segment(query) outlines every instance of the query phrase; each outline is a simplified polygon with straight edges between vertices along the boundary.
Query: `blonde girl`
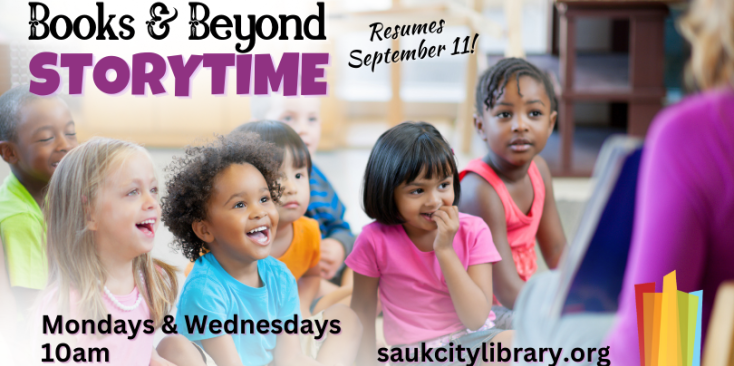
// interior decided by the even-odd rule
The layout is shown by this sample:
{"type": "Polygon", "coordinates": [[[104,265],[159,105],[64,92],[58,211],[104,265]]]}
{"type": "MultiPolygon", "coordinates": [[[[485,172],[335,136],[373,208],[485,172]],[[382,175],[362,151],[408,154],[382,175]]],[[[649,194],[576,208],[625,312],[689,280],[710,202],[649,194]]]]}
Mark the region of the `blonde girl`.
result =
{"type": "MultiPolygon", "coordinates": [[[[150,253],[159,224],[161,212],[158,194],[158,181],[151,158],[142,147],[128,142],[102,138],[95,138],[72,150],[60,163],[49,185],[45,217],[48,227],[49,284],[43,294],[40,309],[43,314],[52,314],[51,321],[58,314],[80,320],[93,320],[96,330],[85,334],[78,333],[72,338],[77,347],[95,347],[108,349],[109,365],[172,365],[157,355],[153,348],[153,331],[162,325],[176,298],[178,289],[174,268],[152,257],[150,253]],[[111,318],[113,334],[100,334],[99,322],[111,318]],[[125,322],[125,333],[117,334],[117,326],[125,322]]],[[[54,358],[55,350],[51,349],[48,356],[54,358]]]]}

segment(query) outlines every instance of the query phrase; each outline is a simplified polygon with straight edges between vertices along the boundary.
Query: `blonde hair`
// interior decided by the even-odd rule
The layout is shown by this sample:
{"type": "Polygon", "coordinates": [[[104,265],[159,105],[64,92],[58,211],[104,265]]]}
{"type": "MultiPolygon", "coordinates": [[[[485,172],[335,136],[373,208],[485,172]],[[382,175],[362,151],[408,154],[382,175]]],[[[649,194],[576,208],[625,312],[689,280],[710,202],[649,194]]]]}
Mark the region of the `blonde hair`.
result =
{"type": "MultiPolygon", "coordinates": [[[[98,320],[107,316],[107,311],[102,300],[103,285],[107,278],[107,273],[101,261],[94,242],[93,232],[86,229],[89,209],[96,201],[99,190],[111,168],[118,166],[135,153],[142,153],[150,158],[145,149],[132,143],[106,138],[94,138],[69,152],[59,164],[50,181],[44,213],[48,231],[47,240],[49,267],[49,292],[58,289],[57,297],[60,314],[70,314],[69,292],[72,287],[79,293],[79,314],[85,318],[98,320]]],[[[176,298],[178,289],[174,267],[153,258],[148,252],[133,259],[134,282],[146,301],[156,328],[162,324],[164,316],[170,311],[176,298]]]]}
{"type": "Polygon", "coordinates": [[[692,49],[691,56],[686,72],[686,81],[689,87],[697,87],[704,90],[724,86],[734,86],[734,0],[695,0],[688,12],[678,24],[680,31],[691,44],[692,49]]]}

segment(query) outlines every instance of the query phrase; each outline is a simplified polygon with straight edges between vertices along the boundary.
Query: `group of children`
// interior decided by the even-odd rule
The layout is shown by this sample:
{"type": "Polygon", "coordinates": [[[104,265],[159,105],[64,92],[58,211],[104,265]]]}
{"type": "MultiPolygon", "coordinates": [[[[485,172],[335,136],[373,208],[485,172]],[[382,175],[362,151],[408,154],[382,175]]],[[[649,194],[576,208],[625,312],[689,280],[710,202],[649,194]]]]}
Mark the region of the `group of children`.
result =
{"type": "MultiPolygon", "coordinates": [[[[512,307],[523,284],[536,270],[535,238],[549,267],[555,267],[566,244],[554,200],[549,169],[539,155],[556,122],[556,99],[548,76],[522,59],[503,59],[483,74],[477,85],[475,128],[490,151],[459,172],[452,148],[431,124],[405,122],[385,132],[372,149],[364,176],[363,209],[375,222],[363,227],[356,241],[343,217],[345,208],[322,172],[311,161],[321,133],[317,98],[254,100],[264,112],[258,121],[247,123],[207,145],[189,148],[170,165],[165,197],[159,197],[159,180],[147,150],[131,143],[98,137],[77,146],[72,117],[61,99],[36,97],[21,85],[0,96],[0,151],[13,172],[0,188],[0,223],[6,268],[0,268],[0,282],[8,282],[13,300],[40,337],[41,316],[59,314],[75,319],[151,320],[154,328],[162,327],[175,306],[178,335],[167,335],[156,348],[151,334],[78,335],[63,339],[73,347],[108,348],[112,365],[349,365],[377,364],[375,318],[383,312],[385,340],[391,347],[410,348],[423,342],[433,348],[457,344],[474,348],[490,342],[512,343],[512,307]],[[192,262],[179,296],[175,269],[149,255],[161,221],[174,235],[173,246],[192,262]],[[240,332],[222,331],[222,324],[250,319],[257,325],[240,332]],[[208,324],[197,331],[190,323],[195,316],[208,324]],[[292,318],[297,326],[294,333],[282,324],[292,318]]],[[[11,343],[14,330],[1,330],[7,343],[11,343]]]]}

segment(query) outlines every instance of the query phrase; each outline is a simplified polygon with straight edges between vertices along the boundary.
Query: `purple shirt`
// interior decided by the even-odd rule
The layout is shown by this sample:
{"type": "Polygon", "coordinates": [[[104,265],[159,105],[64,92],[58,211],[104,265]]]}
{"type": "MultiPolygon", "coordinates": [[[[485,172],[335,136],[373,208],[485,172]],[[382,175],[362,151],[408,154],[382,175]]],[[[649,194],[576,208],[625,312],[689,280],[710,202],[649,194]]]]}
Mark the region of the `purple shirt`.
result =
{"type": "Polygon", "coordinates": [[[663,276],[675,270],[678,289],[685,292],[703,290],[702,334],[705,339],[716,291],[721,283],[734,278],[734,237],[731,232],[734,222],[734,92],[730,89],[709,92],[689,97],[680,103],[664,110],[656,117],[648,134],[640,168],[635,223],[631,250],[623,287],[617,321],[604,344],[610,346],[610,357],[614,365],[640,365],[634,284],[656,282],[656,292],[662,292],[663,276]]]}

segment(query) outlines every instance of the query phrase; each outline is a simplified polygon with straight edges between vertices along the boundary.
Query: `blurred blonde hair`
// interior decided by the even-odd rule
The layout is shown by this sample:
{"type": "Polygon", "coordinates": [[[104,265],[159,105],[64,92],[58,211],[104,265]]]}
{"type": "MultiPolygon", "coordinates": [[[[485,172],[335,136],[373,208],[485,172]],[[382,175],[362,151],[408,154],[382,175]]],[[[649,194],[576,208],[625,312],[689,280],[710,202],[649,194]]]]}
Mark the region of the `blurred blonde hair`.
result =
{"type": "MultiPolygon", "coordinates": [[[[70,314],[69,292],[72,287],[79,293],[79,314],[85,318],[98,320],[107,316],[107,311],[102,300],[103,286],[107,278],[107,273],[100,259],[95,246],[93,232],[87,230],[88,209],[95,204],[99,190],[112,169],[124,163],[127,158],[139,152],[151,158],[145,149],[133,143],[105,138],[94,138],[69,152],[59,164],[50,181],[44,213],[47,226],[47,238],[49,269],[49,281],[48,292],[58,288],[57,298],[60,314],[70,314]]],[[[162,324],[164,316],[170,311],[176,298],[178,289],[174,267],[153,258],[148,252],[134,259],[133,268],[135,284],[143,296],[150,310],[151,318],[155,323],[156,328],[162,324]]]]}
{"type": "Polygon", "coordinates": [[[696,87],[703,90],[725,86],[734,86],[734,0],[694,0],[687,14],[682,18],[678,24],[680,31],[691,44],[692,50],[691,58],[686,71],[686,81],[689,87],[696,87]]]}

